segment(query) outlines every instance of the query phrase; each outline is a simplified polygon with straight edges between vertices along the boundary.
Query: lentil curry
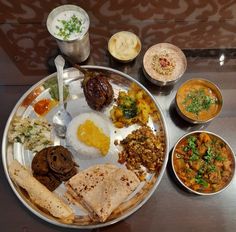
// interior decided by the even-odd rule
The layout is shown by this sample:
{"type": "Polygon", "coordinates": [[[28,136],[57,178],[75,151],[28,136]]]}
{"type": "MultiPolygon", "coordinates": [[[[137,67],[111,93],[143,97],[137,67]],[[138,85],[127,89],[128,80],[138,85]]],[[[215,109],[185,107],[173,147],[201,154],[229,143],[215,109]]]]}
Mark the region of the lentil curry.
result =
{"type": "Polygon", "coordinates": [[[177,93],[176,99],[177,101],[177,105],[182,114],[183,114],[188,118],[199,121],[207,121],[217,115],[220,110],[221,106],[222,103],[221,103],[217,93],[216,89],[212,88],[211,87],[209,83],[202,80],[190,80],[180,87],[180,88],[177,93]]]}
{"type": "Polygon", "coordinates": [[[195,191],[203,193],[210,193],[219,191],[227,185],[231,179],[233,175],[234,162],[232,154],[230,150],[226,144],[220,139],[210,134],[206,133],[196,133],[186,137],[182,139],[176,147],[174,152],[173,159],[174,170],[183,183],[188,187],[195,191]]]}

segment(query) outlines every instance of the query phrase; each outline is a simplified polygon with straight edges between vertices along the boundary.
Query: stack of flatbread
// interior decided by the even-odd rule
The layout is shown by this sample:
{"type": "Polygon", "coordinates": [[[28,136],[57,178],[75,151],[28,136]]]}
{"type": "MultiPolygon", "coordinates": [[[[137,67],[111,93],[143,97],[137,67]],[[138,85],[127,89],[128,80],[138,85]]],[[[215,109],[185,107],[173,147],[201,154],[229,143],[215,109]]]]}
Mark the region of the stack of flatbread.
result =
{"type": "Polygon", "coordinates": [[[82,205],[88,212],[92,220],[96,221],[105,222],[110,215],[122,202],[126,200],[129,195],[136,189],[140,182],[136,175],[131,171],[126,169],[120,168],[114,165],[110,164],[99,164],[101,165],[96,165],[89,168],[80,172],[71,178],[67,183],[67,194],[72,199],[82,205]]]}

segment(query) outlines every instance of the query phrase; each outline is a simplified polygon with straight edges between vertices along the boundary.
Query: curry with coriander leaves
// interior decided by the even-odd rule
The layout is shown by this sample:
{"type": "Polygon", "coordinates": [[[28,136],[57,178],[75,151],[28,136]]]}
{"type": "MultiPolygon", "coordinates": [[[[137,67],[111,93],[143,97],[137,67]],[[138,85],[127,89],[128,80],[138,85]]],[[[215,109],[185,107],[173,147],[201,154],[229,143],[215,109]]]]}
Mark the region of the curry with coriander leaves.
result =
{"type": "Polygon", "coordinates": [[[193,121],[205,122],[215,117],[219,113],[222,106],[222,98],[220,93],[216,86],[212,83],[206,80],[200,79],[193,79],[186,82],[181,86],[177,92],[176,96],[176,100],[177,106],[180,112],[186,117],[193,121]]]}
{"type": "Polygon", "coordinates": [[[195,133],[188,136],[182,139],[176,147],[174,152],[173,161],[174,168],[176,173],[181,180],[186,186],[195,191],[203,193],[208,193],[217,192],[226,186],[232,178],[234,165],[232,154],[230,150],[226,144],[220,139],[210,134],[202,132],[203,133],[195,133]]]}

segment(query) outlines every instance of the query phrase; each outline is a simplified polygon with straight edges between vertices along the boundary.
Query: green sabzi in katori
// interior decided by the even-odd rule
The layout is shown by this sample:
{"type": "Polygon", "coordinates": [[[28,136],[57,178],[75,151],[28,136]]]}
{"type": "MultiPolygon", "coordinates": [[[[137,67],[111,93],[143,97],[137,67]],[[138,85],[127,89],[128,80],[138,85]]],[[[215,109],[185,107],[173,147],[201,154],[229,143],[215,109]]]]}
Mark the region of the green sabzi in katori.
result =
{"type": "Polygon", "coordinates": [[[56,35],[60,36],[61,37],[65,40],[68,40],[70,36],[73,32],[78,33],[80,33],[82,29],[82,24],[81,20],[79,20],[74,14],[68,21],[66,20],[58,20],[58,22],[62,24],[62,27],[56,26],[56,27],[59,31],[56,35]]]}
{"type": "Polygon", "coordinates": [[[191,90],[190,93],[188,93],[184,101],[183,102],[184,105],[186,110],[196,115],[197,115],[203,110],[209,110],[210,106],[213,104],[217,104],[218,102],[216,98],[212,98],[205,93],[204,89],[200,89],[196,90],[191,90]]]}
{"type": "Polygon", "coordinates": [[[211,144],[207,144],[207,149],[204,155],[202,156],[201,157],[196,143],[198,139],[194,136],[190,136],[187,141],[187,145],[183,147],[183,151],[189,153],[190,155],[189,159],[190,163],[195,162],[199,162],[199,164],[201,164],[195,177],[195,182],[200,185],[204,187],[208,187],[208,182],[203,178],[206,173],[217,172],[217,168],[214,164],[214,160],[219,160],[219,161],[223,159],[217,152],[214,148],[214,145],[215,141],[211,141],[213,142],[211,144]]]}

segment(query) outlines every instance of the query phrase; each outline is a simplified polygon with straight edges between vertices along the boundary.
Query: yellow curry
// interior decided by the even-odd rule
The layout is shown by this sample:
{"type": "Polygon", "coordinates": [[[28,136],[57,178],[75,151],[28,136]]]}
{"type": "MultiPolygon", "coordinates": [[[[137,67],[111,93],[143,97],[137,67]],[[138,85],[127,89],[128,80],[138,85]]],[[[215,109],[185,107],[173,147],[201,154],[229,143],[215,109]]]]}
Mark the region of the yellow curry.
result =
{"type": "Polygon", "coordinates": [[[225,143],[220,139],[210,134],[204,133],[195,133],[181,140],[179,144],[176,147],[173,158],[173,163],[175,171],[178,176],[186,186],[196,191],[204,193],[209,193],[216,192],[220,190],[225,186],[226,186],[231,179],[233,174],[234,162],[231,151],[225,143]]]}
{"type": "Polygon", "coordinates": [[[192,80],[187,82],[178,90],[176,98],[177,102],[177,105],[182,114],[189,118],[193,120],[202,121],[207,121],[212,118],[216,116],[220,110],[221,106],[221,103],[217,95],[217,92],[211,86],[210,87],[208,82],[200,81],[195,80],[197,81],[192,80]]]}

